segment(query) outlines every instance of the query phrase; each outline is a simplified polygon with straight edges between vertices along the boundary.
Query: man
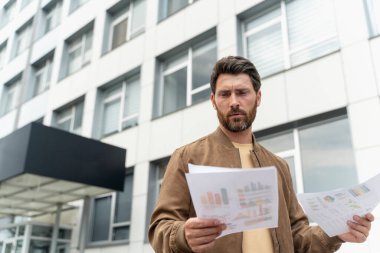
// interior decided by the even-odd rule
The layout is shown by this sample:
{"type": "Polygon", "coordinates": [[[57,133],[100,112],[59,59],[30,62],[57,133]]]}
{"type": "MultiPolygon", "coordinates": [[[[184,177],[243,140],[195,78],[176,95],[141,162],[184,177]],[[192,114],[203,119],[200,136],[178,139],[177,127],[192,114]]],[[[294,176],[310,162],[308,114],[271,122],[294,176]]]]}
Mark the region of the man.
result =
{"type": "Polygon", "coordinates": [[[285,161],[258,144],[252,134],[252,123],[255,118],[257,108],[261,103],[260,77],[254,65],[244,57],[230,56],[220,60],[215,64],[211,78],[211,102],[216,111],[219,122],[219,128],[213,133],[176,150],[169,161],[160,192],[159,200],[152,216],[149,232],[149,239],[156,252],[168,253],[191,252],[201,252],[218,253],[229,252],[233,253],[274,252],[288,253],[295,252],[317,252],[326,253],[338,250],[342,242],[364,242],[369,234],[371,223],[374,219],[373,214],[368,214],[364,217],[355,216],[352,221],[347,222],[351,232],[334,237],[329,237],[317,226],[310,227],[306,217],[296,198],[292,185],[289,169],[285,161]],[[203,165],[234,168],[249,168],[269,166],[275,166],[278,173],[278,188],[279,200],[278,227],[273,229],[261,229],[232,234],[216,239],[226,227],[217,220],[197,218],[191,199],[185,176],[188,171],[188,163],[203,165]]]}

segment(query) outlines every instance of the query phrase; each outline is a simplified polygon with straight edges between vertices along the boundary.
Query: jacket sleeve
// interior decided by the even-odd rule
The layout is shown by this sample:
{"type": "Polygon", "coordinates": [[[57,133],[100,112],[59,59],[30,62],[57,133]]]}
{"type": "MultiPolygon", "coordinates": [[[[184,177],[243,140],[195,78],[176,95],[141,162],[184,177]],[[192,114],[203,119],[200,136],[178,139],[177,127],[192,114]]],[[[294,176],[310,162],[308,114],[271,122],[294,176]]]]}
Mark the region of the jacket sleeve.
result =
{"type": "Polygon", "coordinates": [[[174,152],[167,166],[164,178],[161,187],[157,204],[151,218],[149,230],[149,240],[156,253],[183,253],[192,252],[187,243],[184,234],[184,226],[185,222],[190,216],[191,199],[186,180],[185,174],[188,170],[182,158],[182,151],[181,149],[174,152]]]}
{"type": "Polygon", "coordinates": [[[319,226],[310,226],[308,219],[305,214],[296,197],[296,195],[293,189],[292,182],[288,165],[286,164],[287,172],[285,176],[286,183],[283,187],[287,187],[289,201],[288,206],[289,218],[290,220],[294,246],[295,252],[314,253],[320,252],[326,253],[333,252],[337,251],[340,247],[343,241],[338,238],[337,236],[333,237],[329,237],[319,226]]]}

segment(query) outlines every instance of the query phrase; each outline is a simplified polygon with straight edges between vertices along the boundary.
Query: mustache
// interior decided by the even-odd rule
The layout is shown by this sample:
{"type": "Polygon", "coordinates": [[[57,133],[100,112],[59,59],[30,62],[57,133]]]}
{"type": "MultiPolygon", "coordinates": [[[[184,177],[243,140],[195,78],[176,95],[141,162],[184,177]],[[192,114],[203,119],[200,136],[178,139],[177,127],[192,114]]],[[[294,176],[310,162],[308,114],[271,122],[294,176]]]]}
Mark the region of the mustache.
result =
{"type": "Polygon", "coordinates": [[[245,115],[246,117],[247,113],[243,110],[242,110],[237,107],[234,108],[234,106],[227,114],[227,116],[230,116],[238,114],[245,115]]]}

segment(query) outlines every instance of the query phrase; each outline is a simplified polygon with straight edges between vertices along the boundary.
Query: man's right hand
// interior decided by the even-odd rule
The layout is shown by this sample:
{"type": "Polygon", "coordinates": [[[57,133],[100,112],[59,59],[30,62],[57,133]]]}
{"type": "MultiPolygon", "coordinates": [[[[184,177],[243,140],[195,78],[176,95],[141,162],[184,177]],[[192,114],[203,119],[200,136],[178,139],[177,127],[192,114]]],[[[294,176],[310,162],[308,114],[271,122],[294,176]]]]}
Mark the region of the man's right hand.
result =
{"type": "Polygon", "coordinates": [[[215,219],[207,219],[191,218],[186,221],[184,228],[185,230],[185,236],[186,240],[192,251],[197,252],[201,252],[214,246],[215,240],[222,232],[222,231],[226,229],[226,225],[222,223],[215,219]]]}

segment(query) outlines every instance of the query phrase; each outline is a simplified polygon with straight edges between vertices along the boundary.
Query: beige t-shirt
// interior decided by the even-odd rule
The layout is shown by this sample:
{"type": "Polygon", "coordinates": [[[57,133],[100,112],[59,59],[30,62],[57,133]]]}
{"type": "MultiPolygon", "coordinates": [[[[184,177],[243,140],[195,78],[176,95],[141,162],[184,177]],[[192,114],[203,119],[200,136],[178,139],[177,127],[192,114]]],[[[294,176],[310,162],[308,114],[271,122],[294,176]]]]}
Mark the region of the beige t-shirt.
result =
{"type": "MultiPolygon", "coordinates": [[[[273,253],[274,251],[269,229],[255,229],[257,230],[243,231],[243,239],[242,243],[243,253],[273,253]]],[[[250,151],[253,148],[252,144],[241,144],[233,142],[234,146],[239,149],[240,157],[242,165],[242,168],[254,168],[253,162],[250,155],[250,151]]]]}

